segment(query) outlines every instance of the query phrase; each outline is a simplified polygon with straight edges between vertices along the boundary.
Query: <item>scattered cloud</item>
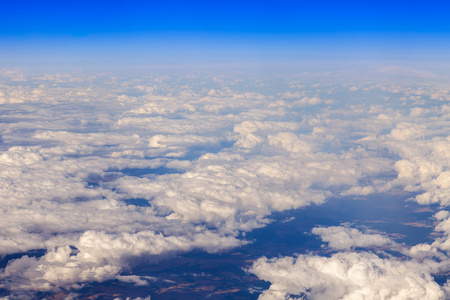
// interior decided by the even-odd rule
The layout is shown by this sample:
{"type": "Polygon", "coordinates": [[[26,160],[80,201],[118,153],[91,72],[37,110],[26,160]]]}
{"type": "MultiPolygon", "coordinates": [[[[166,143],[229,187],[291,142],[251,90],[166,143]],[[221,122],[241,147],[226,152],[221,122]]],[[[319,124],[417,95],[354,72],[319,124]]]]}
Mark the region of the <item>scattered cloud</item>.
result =
{"type": "Polygon", "coordinates": [[[336,250],[349,250],[356,247],[364,248],[373,247],[379,247],[388,245],[392,245],[394,242],[389,238],[383,235],[371,232],[364,233],[356,229],[345,226],[332,226],[330,227],[316,227],[312,229],[312,233],[319,236],[325,242],[327,242],[329,247],[336,250]]]}
{"type": "Polygon", "coordinates": [[[259,299],[286,299],[290,296],[299,297],[305,296],[309,299],[428,299],[444,299],[445,293],[442,288],[433,280],[431,273],[439,271],[441,267],[437,262],[426,260],[420,262],[412,260],[404,261],[393,258],[382,258],[372,253],[366,252],[343,252],[334,254],[330,257],[324,257],[312,255],[300,255],[296,257],[286,257],[270,259],[264,258],[258,259],[249,270],[263,280],[271,282],[271,286],[260,295],[259,299]]]}
{"type": "Polygon", "coordinates": [[[115,279],[143,286],[151,279],[121,273],[131,262],[141,258],[160,258],[197,249],[209,252],[217,252],[249,243],[243,238],[244,232],[268,225],[271,213],[333,201],[332,196],[358,196],[400,189],[415,193],[414,200],[424,205],[436,203],[444,208],[434,217],[440,221],[435,230],[443,235],[432,243],[416,245],[403,253],[411,257],[404,261],[367,252],[351,253],[354,248],[393,247],[394,243],[383,232],[362,231],[345,226],[317,227],[311,230],[334,250],[345,251],[328,257],[313,255],[257,261],[250,271],[273,284],[262,296],[267,299],[307,293],[314,299],[352,299],[357,296],[438,299],[444,292],[429,275],[443,267],[432,259],[448,251],[448,212],[444,211],[450,198],[448,89],[440,83],[411,85],[407,82],[374,82],[355,79],[350,83],[330,75],[322,82],[317,77],[286,78],[284,83],[229,76],[194,76],[116,77],[109,75],[51,74],[40,76],[2,70],[0,86],[1,119],[0,126],[0,255],[21,254],[0,271],[0,286],[16,295],[41,290],[77,289],[87,282],[115,279]],[[27,251],[43,249],[43,256],[31,256],[27,251]],[[422,265],[413,259],[426,259],[422,265]],[[399,278],[397,269],[407,275],[399,278]],[[367,286],[368,280],[373,280],[374,286],[367,286]]]}

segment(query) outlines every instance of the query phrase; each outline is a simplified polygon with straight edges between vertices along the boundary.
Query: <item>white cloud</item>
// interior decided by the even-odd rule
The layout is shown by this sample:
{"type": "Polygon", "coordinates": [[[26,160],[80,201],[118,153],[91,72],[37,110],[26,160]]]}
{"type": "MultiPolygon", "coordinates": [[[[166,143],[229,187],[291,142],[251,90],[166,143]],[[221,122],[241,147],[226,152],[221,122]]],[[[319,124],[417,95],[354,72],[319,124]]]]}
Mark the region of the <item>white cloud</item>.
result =
{"type": "Polygon", "coordinates": [[[116,235],[95,231],[86,231],[77,241],[73,240],[72,243],[76,250],[68,246],[63,246],[51,249],[43,257],[39,258],[24,256],[10,262],[0,276],[3,280],[1,286],[11,290],[29,289],[34,290],[51,290],[59,286],[69,286],[75,282],[100,281],[116,278],[123,281],[132,281],[138,284],[144,284],[144,280],[133,277],[116,277],[127,262],[127,258],[145,255],[149,256],[162,255],[198,248],[213,252],[219,250],[238,246],[240,242],[231,237],[225,237],[208,231],[195,233],[191,236],[167,236],[150,231],[143,231],[133,234],[125,233],[116,235]],[[11,281],[11,277],[16,279],[11,281]]]}
{"type": "Polygon", "coordinates": [[[421,262],[412,260],[404,261],[393,258],[381,258],[374,254],[366,252],[353,253],[348,252],[334,254],[330,257],[302,255],[295,257],[285,257],[272,259],[262,258],[258,259],[249,270],[261,279],[271,283],[270,288],[262,293],[258,299],[286,299],[290,296],[301,296],[305,295],[310,299],[316,300],[323,299],[397,299],[401,300],[412,299],[443,299],[445,295],[443,289],[433,280],[432,273],[438,271],[440,267],[438,263],[427,259],[421,262]]]}
{"type": "MultiPolygon", "coordinates": [[[[184,78],[156,77],[119,79],[102,75],[51,75],[40,77],[15,72],[4,75],[15,80],[2,82],[0,97],[4,110],[0,127],[0,228],[0,250],[3,255],[44,248],[47,254],[37,258],[25,256],[11,260],[1,274],[0,285],[18,293],[28,290],[57,290],[63,287],[80,287],[84,282],[114,279],[145,285],[146,279],[132,275],[124,277],[121,273],[133,257],[153,256],[161,257],[194,249],[215,252],[245,244],[240,233],[267,225],[270,213],[322,203],[332,195],[364,195],[397,187],[420,193],[415,199],[423,204],[434,203],[447,204],[448,194],[448,106],[442,105],[446,98],[444,89],[411,88],[391,83],[362,85],[355,83],[361,93],[374,91],[399,94],[397,98],[391,95],[392,102],[369,97],[366,104],[359,99],[329,99],[349,86],[336,83],[293,84],[292,91],[257,92],[252,90],[259,82],[226,77],[184,78]],[[411,102],[435,97],[438,104],[426,109],[415,107],[411,102]],[[127,203],[131,199],[139,199],[148,205],[138,206],[127,203]],[[382,176],[396,171],[399,177],[393,181],[382,176]],[[386,155],[386,148],[397,156],[386,155]],[[330,106],[321,109],[321,102],[330,106]]],[[[392,242],[382,234],[341,227],[314,228],[313,233],[318,235],[335,250],[388,245],[392,242]]],[[[386,281],[395,276],[390,267],[404,265],[390,258],[384,263],[371,254],[342,254],[335,264],[341,267],[330,282],[341,282],[347,288],[351,263],[360,263],[370,275],[378,268],[385,271],[386,281]]],[[[437,239],[435,243],[412,247],[410,252],[416,255],[446,249],[445,240],[437,239]]],[[[426,276],[418,279],[424,296],[435,289],[426,276]]],[[[436,230],[446,232],[446,217],[442,213],[435,217],[442,221],[436,230]]],[[[303,269],[320,279],[324,276],[320,270],[303,269]]],[[[409,285],[399,279],[398,293],[409,285]]],[[[352,282],[343,293],[358,290],[352,282]]],[[[409,274],[414,281],[422,268],[409,274]]],[[[330,259],[315,257],[318,262],[331,263],[330,259]]]]}
{"type": "Polygon", "coordinates": [[[449,161],[450,155],[447,150],[450,146],[450,142],[449,138],[436,136],[431,139],[414,139],[396,143],[390,142],[387,144],[400,154],[402,158],[395,163],[395,168],[398,173],[398,180],[394,183],[404,185],[406,190],[421,192],[418,196],[415,197],[416,201],[422,204],[427,204],[438,203],[442,205],[449,205],[448,196],[450,196],[449,171],[450,166],[449,161]]]}
{"type": "Polygon", "coordinates": [[[379,247],[388,245],[392,245],[394,242],[389,238],[383,235],[369,232],[367,233],[363,233],[356,229],[345,226],[334,226],[330,227],[317,227],[313,228],[311,232],[316,235],[320,236],[323,241],[328,243],[328,246],[333,249],[340,250],[348,250],[355,247],[379,247]]]}
{"type": "Polygon", "coordinates": [[[294,102],[295,105],[301,105],[299,106],[310,105],[315,105],[319,104],[323,102],[323,100],[317,97],[313,97],[311,98],[307,97],[303,97],[303,98],[299,100],[294,102]]]}

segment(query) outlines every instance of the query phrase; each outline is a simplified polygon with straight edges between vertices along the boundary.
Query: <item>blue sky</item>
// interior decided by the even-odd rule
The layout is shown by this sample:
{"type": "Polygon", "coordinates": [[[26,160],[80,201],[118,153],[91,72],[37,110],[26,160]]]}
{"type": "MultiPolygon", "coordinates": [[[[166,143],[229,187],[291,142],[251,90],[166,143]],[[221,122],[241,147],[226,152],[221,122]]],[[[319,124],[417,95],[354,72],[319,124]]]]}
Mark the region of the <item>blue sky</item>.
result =
{"type": "Polygon", "coordinates": [[[261,1],[74,1],[1,1],[0,9],[0,50],[4,57],[0,61],[3,65],[25,64],[64,63],[68,61],[87,64],[104,62],[105,64],[168,63],[176,64],[186,62],[194,63],[267,61],[286,62],[294,57],[308,59],[348,58],[377,59],[382,58],[395,59],[407,57],[414,59],[441,59],[449,49],[450,23],[447,16],[450,6],[446,1],[261,1]]]}
{"type": "Polygon", "coordinates": [[[1,1],[2,14],[0,30],[2,36],[18,36],[55,34],[81,36],[92,34],[141,33],[175,31],[187,32],[258,33],[276,34],[297,33],[373,32],[448,33],[450,29],[450,22],[448,22],[448,10],[450,6],[447,1],[235,1],[84,1],[62,0],[56,1],[1,1]]]}

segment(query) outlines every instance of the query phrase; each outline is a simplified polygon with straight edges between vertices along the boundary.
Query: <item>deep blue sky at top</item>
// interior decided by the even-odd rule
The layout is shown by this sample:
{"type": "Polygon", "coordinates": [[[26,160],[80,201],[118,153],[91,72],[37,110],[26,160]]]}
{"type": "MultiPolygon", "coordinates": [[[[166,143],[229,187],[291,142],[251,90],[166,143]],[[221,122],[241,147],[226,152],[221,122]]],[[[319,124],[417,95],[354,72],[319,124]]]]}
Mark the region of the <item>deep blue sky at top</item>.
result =
{"type": "Polygon", "coordinates": [[[79,0],[1,0],[0,32],[3,37],[12,35],[17,36],[55,34],[77,35],[123,33],[172,31],[195,32],[260,33],[322,33],[345,32],[390,32],[429,33],[450,32],[450,2],[445,0],[411,1],[335,1],[325,0],[303,1],[248,1],[240,0],[180,1],[162,0],[154,1],[132,0],[113,1],[79,0]]]}
{"type": "Polygon", "coordinates": [[[157,63],[159,57],[162,63],[184,61],[189,57],[189,61],[244,60],[253,57],[260,61],[281,53],[284,57],[292,57],[299,53],[304,56],[321,54],[325,57],[347,53],[348,57],[360,52],[375,54],[393,52],[397,57],[412,51],[426,56],[441,55],[449,49],[450,23],[450,1],[443,0],[415,1],[332,1],[326,0],[304,1],[220,1],[162,1],[125,0],[121,1],[71,0],[0,0],[0,53],[3,57],[0,62],[7,65],[22,61],[28,63],[39,60],[56,62],[55,57],[61,62],[67,57],[80,61],[80,57],[90,57],[92,62],[109,56],[111,63],[121,56],[121,63],[128,63],[123,58],[127,56],[150,63],[157,63]]]}

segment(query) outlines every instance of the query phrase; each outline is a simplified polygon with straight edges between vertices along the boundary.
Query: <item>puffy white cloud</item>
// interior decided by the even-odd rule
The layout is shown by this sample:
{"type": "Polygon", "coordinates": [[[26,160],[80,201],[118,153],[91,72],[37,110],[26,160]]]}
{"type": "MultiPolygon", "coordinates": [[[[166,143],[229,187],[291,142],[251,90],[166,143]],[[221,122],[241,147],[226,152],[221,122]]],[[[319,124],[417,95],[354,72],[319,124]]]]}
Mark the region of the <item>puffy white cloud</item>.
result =
{"type": "Polygon", "coordinates": [[[95,231],[85,231],[78,240],[72,240],[73,248],[66,246],[57,247],[50,250],[40,258],[24,256],[10,262],[0,276],[3,280],[1,286],[11,290],[29,289],[36,290],[50,290],[60,286],[69,286],[77,282],[94,281],[102,281],[115,278],[123,281],[130,280],[138,284],[144,284],[144,279],[137,280],[137,277],[119,277],[115,276],[127,265],[127,259],[144,255],[148,256],[165,255],[176,252],[185,251],[195,248],[204,249],[211,252],[237,246],[241,243],[232,237],[225,237],[209,231],[201,231],[190,236],[167,236],[150,231],[141,231],[135,234],[125,233],[118,235],[95,231]]]}
{"type": "Polygon", "coordinates": [[[270,288],[262,293],[258,299],[286,299],[290,296],[299,297],[305,296],[309,299],[396,299],[402,300],[411,299],[444,299],[445,295],[443,290],[433,279],[432,274],[441,268],[440,264],[430,260],[420,262],[413,260],[402,260],[394,258],[381,258],[372,253],[364,252],[344,252],[334,254],[330,257],[302,255],[295,257],[285,257],[272,259],[262,258],[258,259],[249,270],[261,279],[271,283],[270,288]]]}
{"type": "Polygon", "coordinates": [[[306,141],[301,140],[301,139],[291,132],[280,132],[276,134],[268,136],[268,141],[269,145],[282,148],[289,152],[310,153],[313,149],[314,145],[312,145],[306,141]]]}
{"type": "Polygon", "coordinates": [[[299,100],[294,102],[295,105],[301,105],[299,106],[310,105],[315,105],[319,104],[323,102],[323,100],[317,97],[313,97],[311,98],[307,97],[303,97],[303,98],[299,100]]]}
{"type": "MultiPolygon", "coordinates": [[[[202,92],[186,89],[175,95],[159,93],[168,86],[146,88],[142,83],[116,82],[109,91],[102,85],[81,91],[80,86],[86,85],[87,78],[55,77],[35,79],[47,82],[75,80],[78,84],[58,92],[69,92],[59,99],[49,97],[50,89],[41,95],[46,100],[23,99],[33,102],[58,104],[63,116],[55,120],[52,106],[30,106],[29,111],[11,108],[10,122],[1,125],[4,148],[0,157],[1,172],[2,235],[0,240],[2,255],[37,249],[47,249],[47,253],[39,258],[24,256],[10,261],[1,276],[1,286],[13,290],[49,290],[88,281],[118,278],[131,257],[158,256],[198,249],[213,252],[241,245],[247,241],[237,239],[241,232],[264,226],[271,212],[322,203],[328,193],[326,186],[353,183],[363,174],[355,170],[354,158],[339,163],[340,157],[324,153],[316,157],[312,153],[314,138],[294,133],[300,126],[298,122],[272,121],[264,119],[273,115],[266,96],[250,92],[237,93],[225,88],[202,92]],[[155,170],[159,168],[178,168],[179,174],[133,176],[127,169],[155,170]],[[128,204],[127,199],[147,200],[148,206],[141,207],[128,204]],[[192,161],[174,160],[197,152],[200,159],[192,161]],[[259,150],[249,141],[253,135],[262,144],[259,150]],[[348,173],[347,178],[330,172],[330,158],[339,175],[348,173]],[[325,188],[309,188],[326,181],[325,188]],[[65,103],[69,98],[78,105],[65,103]],[[221,143],[231,143],[225,149],[221,143]],[[299,159],[304,152],[309,157],[299,159]],[[85,108],[80,102],[90,103],[85,108]],[[92,97],[102,94],[94,101],[92,97]]],[[[144,283],[133,277],[137,283],[144,283]]]]}
{"type": "Polygon", "coordinates": [[[367,233],[363,233],[357,229],[351,228],[347,226],[332,226],[330,227],[317,227],[313,228],[311,232],[316,235],[320,236],[323,241],[328,243],[328,246],[333,249],[340,250],[348,250],[355,247],[379,247],[388,245],[392,245],[394,242],[389,238],[383,235],[369,232],[367,233]]]}
{"type": "Polygon", "coordinates": [[[397,143],[390,142],[387,144],[400,154],[402,158],[395,163],[395,168],[398,173],[398,179],[394,184],[404,185],[406,190],[421,192],[415,199],[418,203],[427,204],[438,203],[442,205],[449,205],[448,201],[450,194],[449,160],[450,155],[447,150],[450,146],[450,138],[437,136],[430,139],[423,140],[415,139],[397,143]]]}
{"type": "Polygon", "coordinates": [[[427,251],[432,251],[436,252],[436,249],[442,250],[449,254],[450,252],[450,212],[446,210],[441,210],[433,216],[437,221],[437,223],[434,230],[440,234],[437,237],[431,245],[431,249],[427,251]]]}
{"type": "MultiPolygon", "coordinates": [[[[435,230],[442,235],[430,244],[422,243],[408,248],[396,244],[384,235],[371,232],[362,232],[345,226],[315,227],[311,233],[318,235],[334,250],[349,250],[355,247],[385,247],[411,257],[394,258],[384,254],[380,256],[367,252],[342,252],[326,257],[307,255],[270,259],[262,258],[256,261],[249,270],[260,278],[271,283],[270,288],[261,294],[260,299],[294,299],[306,297],[310,299],[443,299],[448,297],[448,285],[441,287],[434,281],[432,274],[448,271],[448,258],[445,253],[449,250],[448,243],[448,211],[442,211],[434,216],[440,221],[435,230]]],[[[420,194],[414,199],[422,204],[438,203],[442,205],[448,205],[448,134],[448,113],[445,105],[434,103],[426,109],[412,107],[411,111],[393,110],[385,106],[380,110],[373,106],[369,111],[360,106],[353,109],[362,115],[367,114],[365,119],[353,119],[350,113],[341,112],[337,110],[308,119],[308,124],[317,127],[316,133],[326,134],[323,141],[346,140],[350,143],[356,142],[365,149],[358,149],[366,155],[372,151],[378,152],[377,157],[387,148],[393,154],[383,155],[388,159],[378,173],[396,171],[398,175],[393,181],[383,181],[371,180],[369,184],[355,183],[341,195],[365,195],[379,191],[388,191],[394,188],[401,188],[420,194]],[[362,137],[358,140],[342,131],[357,128],[362,137]],[[342,121],[336,121],[339,115],[346,118],[342,121]]],[[[403,106],[409,101],[414,105],[427,103],[426,97],[431,95],[431,89],[412,89],[397,87],[381,87],[386,91],[403,94],[407,97],[398,97],[403,106]]],[[[368,159],[366,174],[369,168],[378,165],[377,161],[368,159]]],[[[286,138],[286,144],[295,150],[290,141],[286,138]]],[[[315,138],[315,146],[321,140],[315,138]]],[[[356,161],[361,164],[361,157],[356,161]]]]}
{"type": "MultiPolygon", "coordinates": [[[[265,85],[261,82],[222,77],[189,78],[179,77],[118,78],[101,75],[48,75],[39,77],[20,73],[3,73],[8,80],[1,83],[0,101],[4,106],[0,131],[0,227],[0,250],[3,255],[45,248],[46,254],[41,257],[22,257],[11,260],[1,274],[0,285],[18,293],[28,290],[56,290],[62,287],[78,287],[84,282],[114,279],[145,285],[146,278],[120,275],[125,267],[139,257],[161,257],[194,249],[215,252],[245,244],[240,233],[267,225],[270,213],[322,203],[331,195],[365,195],[399,186],[422,194],[416,198],[423,203],[446,203],[448,188],[448,139],[445,135],[449,111],[442,105],[445,93],[393,84],[369,85],[358,84],[358,95],[375,91],[397,94],[396,102],[369,98],[365,105],[360,98],[343,101],[333,93],[348,89],[349,84],[308,82],[288,82],[289,89],[267,87],[254,92],[252,87],[265,85]],[[435,97],[443,109],[411,107],[411,103],[435,97]],[[396,171],[399,177],[393,181],[382,176],[396,171]],[[400,157],[386,155],[385,147],[400,157]],[[143,205],[132,205],[132,199],[142,201],[143,205]],[[403,111],[395,106],[405,104],[403,111]]],[[[335,249],[389,245],[390,241],[384,235],[342,227],[316,228],[312,231],[335,249]]],[[[446,248],[438,239],[437,244],[412,247],[410,253],[423,253],[446,248]]],[[[359,260],[364,264],[375,257],[367,256],[342,258],[348,265],[359,260]]],[[[441,214],[442,224],[437,230],[444,230],[445,218],[441,214]]]]}

